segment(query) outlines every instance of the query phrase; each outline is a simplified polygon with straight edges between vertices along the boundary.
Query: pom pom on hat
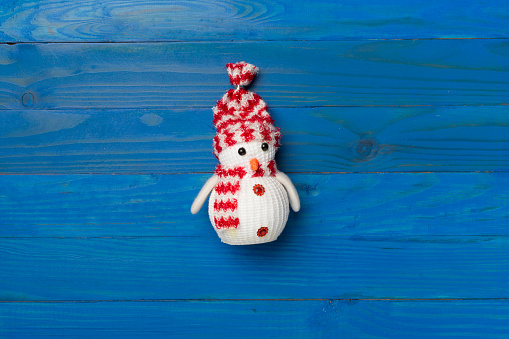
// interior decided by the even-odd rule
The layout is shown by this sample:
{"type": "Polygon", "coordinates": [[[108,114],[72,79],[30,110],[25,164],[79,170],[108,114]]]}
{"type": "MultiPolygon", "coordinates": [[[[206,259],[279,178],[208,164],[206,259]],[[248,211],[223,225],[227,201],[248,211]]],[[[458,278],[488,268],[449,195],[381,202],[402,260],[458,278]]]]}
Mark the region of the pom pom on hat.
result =
{"type": "Polygon", "coordinates": [[[258,73],[258,67],[244,62],[228,63],[226,67],[232,84],[238,88],[228,90],[212,109],[214,114],[214,124],[217,131],[213,141],[214,151],[216,158],[222,150],[242,142],[259,141],[268,143],[277,149],[280,144],[281,133],[279,129],[273,125],[273,120],[267,110],[267,105],[257,94],[239,87],[249,85],[258,73]]]}
{"type": "Polygon", "coordinates": [[[232,63],[228,63],[226,66],[230,80],[231,84],[234,86],[246,86],[250,84],[254,78],[258,73],[258,68],[251,64],[246,63],[242,61],[243,62],[232,63]]]}

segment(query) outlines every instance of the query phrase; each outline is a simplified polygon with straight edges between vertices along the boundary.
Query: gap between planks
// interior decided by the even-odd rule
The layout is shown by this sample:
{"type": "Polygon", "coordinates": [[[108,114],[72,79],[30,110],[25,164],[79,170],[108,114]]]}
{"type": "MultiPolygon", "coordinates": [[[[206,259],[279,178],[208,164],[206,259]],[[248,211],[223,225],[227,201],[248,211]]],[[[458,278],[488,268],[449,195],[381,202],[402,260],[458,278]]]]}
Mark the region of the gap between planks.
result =
{"type": "Polygon", "coordinates": [[[328,301],[332,302],[337,301],[347,301],[351,302],[364,301],[379,301],[402,302],[439,302],[462,301],[509,301],[509,298],[505,297],[499,298],[304,298],[300,299],[294,298],[270,298],[252,299],[248,298],[234,299],[229,298],[223,299],[111,299],[89,300],[0,300],[0,304],[15,303],[39,303],[43,304],[72,303],[118,303],[129,302],[150,303],[173,302],[244,302],[248,301],[255,302],[265,302],[270,301],[283,302],[306,301],[328,301]]]}
{"type": "MultiPolygon", "coordinates": [[[[124,172],[114,173],[92,172],[76,172],[71,174],[53,173],[32,173],[28,172],[22,173],[0,173],[0,176],[25,176],[29,175],[34,176],[61,176],[66,175],[70,176],[79,175],[106,175],[117,176],[122,175],[126,176],[139,175],[193,175],[211,175],[215,173],[212,171],[208,172],[181,172],[177,173],[165,172],[124,172]]],[[[306,172],[304,171],[300,172],[284,171],[284,173],[291,174],[319,175],[358,174],[429,174],[433,173],[442,174],[460,174],[483,173],[505,173],[508,171],[490,171],[488,170],[484,171],[480,170],[478,171],[361,171],[357,172],[349,171],[325,172],[306,172]]]]}
{"type": "MultiPolygon", "coordinates": [[[[300,105],[271,105],[271,107],[279,109],[309,109],[332,108],[409,108],[432,107],[452,108],[453,107],[490,107],[509,106],[509,103],[501,102],[503,103],[471,104],[446,104],[442,105],[438,104],[423,104],[407,105],[403,104],[399,105],[389,105],[385,104],[375,105],[300,105]]],[[[82,107],[72,108],[73,111],[88,111],[92,110],[103,111],[108,111],[112,110],[121,111],[131,111],[135,110],[140,111],[146,110],[157,111],[180,110],[189,110],[212,109],[210,105],[205,106],[169,106],[151,107],[153,106],[131,108],[131,107],[85,108],[82,107]]],[[[0,108],[0,112],[15,111],[65,111],[69,111],[69,108],[63,108],[59,107],[55,108],[41,108],[41,109],[31,107],[27,108],[0,108]]]]}
{"type": "Polygon", "coordinates": [[[0,45],[37,44],[143,44],[182,43],[247,43],[270,42],[337,42],[346,41],[350,42],[375,41],[419,41],[442,40],[504,40],[509,39],[509,37],[486,37],[482,38],[476,37],[448,38],[434,37],[417,37],[415,38],[355,38],[351,39],[347,38],[329,39],[264,39],[242,40],[229,39],[225,40],[216,39],[214,40],[174,40],[170,39],[166,40],[156,40],[122,41],[105,41],[101,40],[93,41],[4,41],[0,42],[0,45]]]}
{"type": "MultiPolygon", "coordinates": [[[[136,236],[130,235],[129,236],[125,235],[113,236],[104,235],[102,236],[0,236],[0,239],[18,240],[31,239],[54,239],[67,240],[72,239],[76,240],[95,239],[141,239],[174,238],[211,238],[215,239],[215,236],[180,235],[155,235],[151,236],[137,235],[136,236]]],[[[308,235],[295,235],[287,236],[287,238],[298,238],[303,237],[308,238],[313,237],[317,238],[330,237],[335,237],[350,238],[354,240],[376,240],[383,241],[388,240],[407,239],[409,240],[419,238],[451,238],[453,235],[446,234],[424,235],[417,235],[413,236],[403,235],[379,236],[375,235],[371,236],[334,235],[308,235]]],[[[509,235],[505,234],[458,234],[453,237],[489,238],[497,237],[500,238],[509,238],[509,235]]],[[[88,226],[91,225],[116,225],[109,223],[83,223],[82,225],[88,226]]],[[[55,226],[70,225],[68,224],[58,224],[52,223],[50,224],[37,224],[37,226],[41,226],[50,225],[55,226]]],[[[4,226],[8,226],[11,224],[4,224],[4,226]]],[[[126,225],[122,223],[118,225],[126,225]]]]}

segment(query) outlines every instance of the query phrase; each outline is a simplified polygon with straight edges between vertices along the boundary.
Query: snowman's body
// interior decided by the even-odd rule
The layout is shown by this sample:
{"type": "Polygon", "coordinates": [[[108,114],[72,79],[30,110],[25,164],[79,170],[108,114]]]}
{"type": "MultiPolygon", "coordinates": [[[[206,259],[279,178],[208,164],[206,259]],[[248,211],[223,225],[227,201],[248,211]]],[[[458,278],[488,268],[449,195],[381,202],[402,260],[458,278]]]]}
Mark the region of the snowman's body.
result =
{"type": "MultiPolygon", "coordinates": [[[[239,180],[240,184],[240,189],[236,194],[239,223],[238,227],[222,228],[215,227],[222,242],[232,245],[236,245],[259,244],[276,240],[283,230],[287,221],[289,213],[289,204],[288,195],[282,184],[273,176],[266,175],[261,177],[245,177],[239,180]]],[[[224,216],[224,212],[217,211],[214,207],[214,202],[221,198],[214,188],[209,200],[209,215],[212,225],[215,225],[215,218],[219,218],[224,216]]],[[[228,178],[219,180],[218,184],[231,182],[228,178]]]]}

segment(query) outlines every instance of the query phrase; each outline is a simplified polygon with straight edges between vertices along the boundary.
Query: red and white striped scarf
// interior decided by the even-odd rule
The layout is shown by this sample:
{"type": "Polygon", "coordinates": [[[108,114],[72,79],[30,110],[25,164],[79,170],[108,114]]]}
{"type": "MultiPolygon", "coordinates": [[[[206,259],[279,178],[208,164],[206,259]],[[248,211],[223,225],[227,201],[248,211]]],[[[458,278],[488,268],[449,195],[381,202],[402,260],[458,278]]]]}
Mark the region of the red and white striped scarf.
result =
{"type": "Polygon", "coordinates": [[[230,228],[237,228],[239,224],[238,207],[238,197],[240,189],[240,180],[247,175],[251,175],[251,177],[276,176],[276,162],[272,160],[265,165],[260,163],[258,170],[254,171],[243,167],[225,167],[219,164],[216,168],[215,173],[219,178],[218,182],[215,187],[216,197],[214,204],[214,224],[217,229],[230,228]]]}

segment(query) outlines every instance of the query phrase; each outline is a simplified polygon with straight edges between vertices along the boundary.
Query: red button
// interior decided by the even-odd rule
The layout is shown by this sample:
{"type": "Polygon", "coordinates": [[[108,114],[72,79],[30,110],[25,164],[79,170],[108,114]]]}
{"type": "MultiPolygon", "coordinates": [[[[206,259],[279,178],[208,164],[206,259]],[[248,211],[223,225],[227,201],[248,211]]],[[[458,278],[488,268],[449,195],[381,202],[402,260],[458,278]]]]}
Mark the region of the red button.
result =
{"type": "Polygon", "coordinates": [[[264,237],[268,232],[268,228],[266,227],[262,227],[258,229],[257,234],[258,237],[264,237]]]}
{"type": "Polygon", "coordinates": [[[253,190],[256,195],[260,196],[264,195],[265,191],[264,187],[262,185],[258,184],[256,184],[255,186],[254,184],[253,190]]]}

